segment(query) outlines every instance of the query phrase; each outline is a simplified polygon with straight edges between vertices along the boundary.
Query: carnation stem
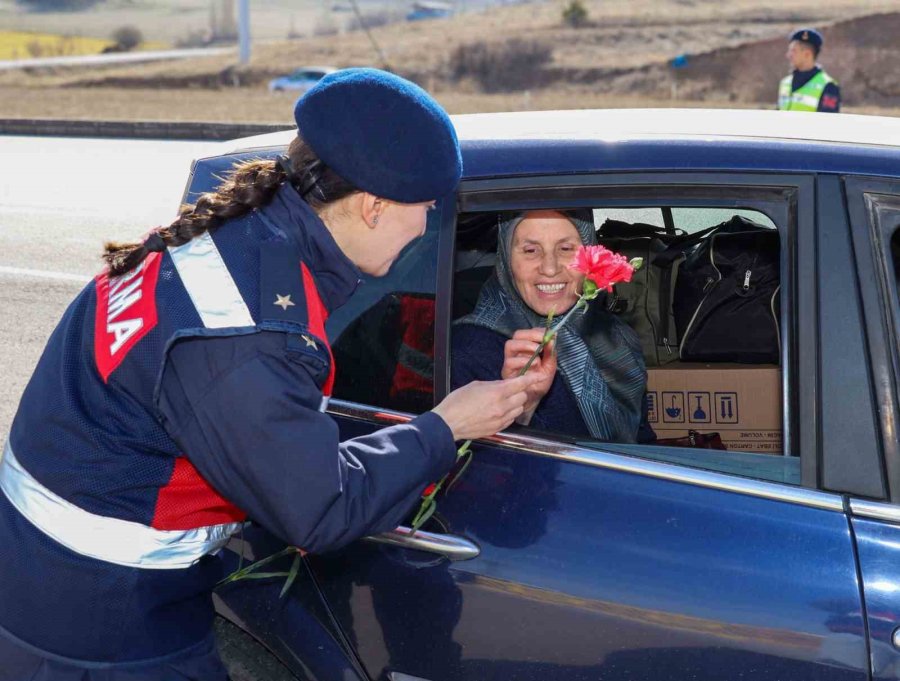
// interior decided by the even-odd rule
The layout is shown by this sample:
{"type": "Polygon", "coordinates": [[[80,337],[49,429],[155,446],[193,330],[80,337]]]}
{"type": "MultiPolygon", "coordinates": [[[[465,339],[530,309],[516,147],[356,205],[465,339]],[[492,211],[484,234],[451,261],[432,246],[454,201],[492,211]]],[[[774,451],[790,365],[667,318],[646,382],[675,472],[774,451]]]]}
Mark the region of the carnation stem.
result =
{"type": "MultiPolygon", "coordinates": [[[[429,493],[423,497],[418,510],[411,523],[411,534],[415,533],[433,514],[436,508],[435,498],[452,474],[448,473],[437,483],[433,487],[429,493]]],[[[518,376],[525,375],[537,358],[548,344],[553,340],[575,311],[588,305],[583,294],[567,313],[553,327],[548,329],[541,342],[528,361],[523,369],[519,372],[518,376]]],[[[473,440],[466,440],[457,452],[457,462],[468,454],[469,458],[447,485],[447,492],[464,472],[471,461],[471,454],[470,447],[473,440]]],[[[548,318],[548,328],[552,317],[552,313],[548,318]]]]}
{"type": "Polygon", "coordinates": [[[574,312],[582,307],[586,307],[587,304],[582,296],[560,320],[557,324],[546,333],[542,341],[518,375],[522,376],[529,370],[533,363],[551,341],[555,338],[559,331],[568,321],[574,312]]]}

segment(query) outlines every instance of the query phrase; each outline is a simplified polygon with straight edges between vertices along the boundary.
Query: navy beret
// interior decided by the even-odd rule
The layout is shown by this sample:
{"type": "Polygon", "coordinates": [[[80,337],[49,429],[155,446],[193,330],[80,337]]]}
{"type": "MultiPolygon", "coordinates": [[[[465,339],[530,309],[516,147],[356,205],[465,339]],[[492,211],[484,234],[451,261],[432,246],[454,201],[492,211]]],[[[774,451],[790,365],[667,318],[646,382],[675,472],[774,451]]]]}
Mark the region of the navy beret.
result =
{"type": "Polygon", "coordinates": [[[462,159],[456,134],[448,115],[428,93],[413,83],[385,71],[361,68],[340,70],[326,76],[297,101],[294,113],[299,132],[318,157],[344,179],[364,191],[386,199],[404,203],[417,203],[436,199],[453,192],[462,174],[462,159]]]}
{"type": "Polygon", "coordinates": [[[816,29],[807,28],[798,30],[791,35],[789,41],[797,41],[809,44],[817,50],[821,49],[823,42],[823,37],[816,29]]]}

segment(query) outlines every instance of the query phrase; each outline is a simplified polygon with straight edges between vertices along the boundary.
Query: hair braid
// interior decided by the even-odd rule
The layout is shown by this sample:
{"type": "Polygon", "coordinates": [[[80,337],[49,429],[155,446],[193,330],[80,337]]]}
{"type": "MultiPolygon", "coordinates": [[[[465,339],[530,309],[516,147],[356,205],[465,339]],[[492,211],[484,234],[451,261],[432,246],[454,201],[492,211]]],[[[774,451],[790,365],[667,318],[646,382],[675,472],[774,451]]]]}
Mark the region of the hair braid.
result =
{"type": "Polygon", "coordinates": [[[178,217],[169,225],[154,231],[159,239],[148,238],[142,242],[106,242],[103,258],[108,265],[110,275],[119,275],[136,268],[151,252],[182,245],[207,232],[213,232],[228,220],[239,217],[272,201],[281,184],[289,180],[301,194],[315,209],[359,191],[324,165],[299,135],[289,146],[287,159],[281,162],[261,159],[237,163],[215,191],[202,194],[194,205],[183,206],[178,217]]]}

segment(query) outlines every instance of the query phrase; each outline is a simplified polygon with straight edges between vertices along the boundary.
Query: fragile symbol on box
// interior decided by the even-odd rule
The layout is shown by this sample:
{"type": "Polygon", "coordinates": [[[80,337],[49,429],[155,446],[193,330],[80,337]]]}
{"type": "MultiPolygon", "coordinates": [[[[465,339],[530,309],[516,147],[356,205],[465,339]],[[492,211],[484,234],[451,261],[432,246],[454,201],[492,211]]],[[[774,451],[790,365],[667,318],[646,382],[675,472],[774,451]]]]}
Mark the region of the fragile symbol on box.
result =
{"type": "Polygon", "coordinates": [[[663,423],[684,423],[685,419],[685,415],[684,392],[662,392],[663,423]]]}
{"type": "Polygon", "coordinates": [[[647,408],[647,419],[649,423],[658,423],[657,400],[657,392],[646,392],[647,408]]]}
{"type": "Polygon", "coordinates": [[[716,406],[715,417],[716,422],[722,424],[733,424],[738,423],[739,419],[738,413],[737,392],[719,392],[715,393],[716,406]]]}

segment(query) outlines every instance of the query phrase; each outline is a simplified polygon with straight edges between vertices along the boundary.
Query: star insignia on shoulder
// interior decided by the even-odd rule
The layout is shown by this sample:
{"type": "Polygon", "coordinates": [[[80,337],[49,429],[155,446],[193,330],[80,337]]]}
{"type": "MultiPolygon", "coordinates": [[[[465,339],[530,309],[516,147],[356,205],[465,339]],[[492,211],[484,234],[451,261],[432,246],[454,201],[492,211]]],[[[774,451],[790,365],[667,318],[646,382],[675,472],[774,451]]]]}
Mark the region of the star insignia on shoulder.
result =
{"type": "Polygon", "coordinates": [[[301,337],[306,343],[307,347],[311,347],[315,350],[319,349],[314,339],[309,336],[305,334],[302,334],[301,337]]]}
{"type": "Polygon", "coordinates": [[[285,312],[289,306],[295,306],[295,303],[291,301],[291,293],[283,296],[276,293],[276,299],[273,304],[281,307],[285,312]]]}

